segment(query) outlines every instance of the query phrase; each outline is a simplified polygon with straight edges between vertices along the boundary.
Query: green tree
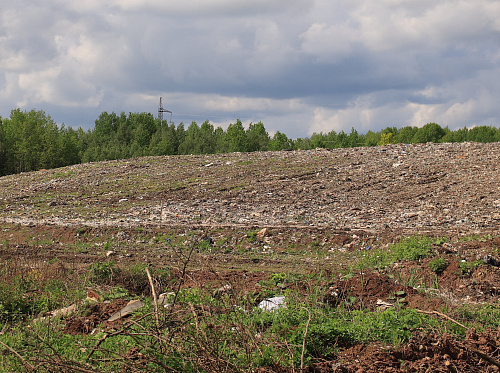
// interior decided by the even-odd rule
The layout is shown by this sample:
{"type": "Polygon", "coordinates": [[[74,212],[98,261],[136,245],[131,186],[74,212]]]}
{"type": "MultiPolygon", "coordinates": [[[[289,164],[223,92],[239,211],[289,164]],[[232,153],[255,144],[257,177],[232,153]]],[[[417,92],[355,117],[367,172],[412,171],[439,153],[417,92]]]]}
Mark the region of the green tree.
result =
{"type": "Polygon", "coordinates": [[[327,148],[328,146],[325,141],[326,139],[325,135],[322,132],[318,133],[314,132],[311,136],[310,141],[310,145],[312,149],[321,148],[327,148]]]}
{"type": "Polygon", "coordinates": [[[500,142],[500,129],[499,127],[496,131],[494,138],[495,143],[496,142],[500,142]]]}
{"type": "Polygon", "coordinates": [[[156,131],[151,140],[149,154],[152,155],[172,155],[177,154],[178,149],[178,145],[177,132],[174,124],[168,125],[164,123],[161,128],[156,131]]]}
{"type": "Polygon", "coordinates": [[[229,151],[229,143],[227,139],[228,138],[227,134],[221,127],[217,127],[214,134],[215,148],[215,153],[219,154],[224,153],[228,153],[229,151]]]}
{"type": "Polygon", "coordinates": [[[184,140],[186,133],[186,131],[183,122],[180,122],[176,129],[177,150],[177,154],[181,154],[179,148],[180,145],[184,140]]]}
{"type": "Polygon", "coordinates": [[[134,138],[134,130],[133,126],[131,126],[129,121],[124,112],[122,112],[117,122],[117,129],[116,134],[111,135],[116,139],[117,143],[124,147],[129,148],[134,138]]]}
{"type": "Polygon", "coordinates": [[[269,150],[276,151],[287,149],[293,149],[293,144],[291,140],[283,133],[279,131],[277,131],[272,138],[269,143],[269,150]]]}
{"type": "Polygon", "coordinates": [[[105,141],[109,140],[110,137],[114,136],[117,132],[119,125],[119,118],[113,111],[110,115],[106,112],[104,112],[99,115],[99,118],[95,121],[93,135],[98,139],[105,141]]]}
{"type": "Polygon", "coordinates": [[[200,128],[197,123],[193,121],[188,128],[185,133],[185,135],[182,141],[179,145],[179,154],[201,154],[199,149],[198,144],[201,134],[200,128]]]}
{"type": "Polygon", "coordinates": [[[436,123],[429,123],[420,128],[419,128],[413,137],[412,140],[413,143],[424,143],[431,142],[438,143],[445,134],[445,130],[440,126],[436,123]]]}
{"type": "Polygon", "coordinates": [[[200,154],[211,154],[215,153],[215,131],[213,125],[207,120],[200,126],[200,137],[198,141],[198,146],[200,154]]]}
{"type": "Polygon", "coordinates": [[[2,119],[0,116],[0,176],[2,176],[6,174],[6,169],[5,171],[6,163],[6,150],[5,135],[3,127],[2,119]]]}
{"type": "Polygon", "coordinates": [[[347,140],[349,145],[347,146],[352,147],[356,147],[360,146],[364,144],[364,141],[363,136],[359,135],[357,131],[352,126],[351,132],[348,136],[348,138],[347,140]]]}
{"type": "Polygon", "coordinates": [[[381,137],[379,142],[376,144],[381,146],[395,143],[395,140],[392,132],[388,132],[386,133],[381,133],[381,137]]]}
{"type": "Polygon", "coordinates": [[[76,164],[81,162],[79,144],[79,133],[70,127],[67,128],[63,125],[61,128],[61,132],[60,141],[62,165],[69,165],[76,164]]]}
{"type": "Polygon", "coordinates": [[[3,119],[3,126],[5,135],[5,147],[8,152],[5,159],[5,168],[7,173],[13,173],[36,170],[42,168],[47,168],[56,167],[62,164],[61,155],[61,150],[59,144],[59,129],[53,120],[42,111],[38,111],[34,110],[22,112],[19,108],[11,111],[10,119],[3,119]]]}
{"type": "Polygon", "coordinates": [[[298,150],[302,150],[313,149],[311,144],[311,140],[310,139],[306,137],[307,138],[298,138],[294,141],[293,142],[293,149],[298,150]]]}
{"type": "Polygon", "coordinates": [[[413,138],[417,132],[418,131],[418,127],[412,126],[405,126],[399,130],[399,132],[395,139],[397,143],[400,143],[409,144],[412,142],[413,138]]]}
{"type": "Polygon", "coordinates": [[[146,149],[148,148],[151,141],[152,135],[156,132],[157,128],[154,117],[151,113],[129,113],[128,122],[128,126],[134,129],[134,141],[139,149],[141,149],[140,152],[144,154],[146,149]]]}
{"type": "Polygon", "coordinates": [[[365,146],[376,146],[380,140],[381,139],[381,135],[380,133],[376,133],[370,130],[366,133],[366,134],[364,138],[365,140],[365,146]]]}
{"type": "Polygon", "coordinates": [[[226,131],[227,139],[229,150],[229,152],[246,152],[248,148],[248,144],[247,135],[241,121],[237,119],[236,123],[229,125],[226,131]]]}
{"type": "Polygon", "coordinates": [[[248,143],[247,151],[251,152],[258,151],[263,151],[267,150],[270,139],[269,135],[266,130],[262,122],[255,123],[257,124],[250,123],[248,130],[246,131],[246,135],[248,143]]]}
{"type": "Polygon", "coordinates": [[[335,141],[335,148],[345,148],[349,147],[349,138],[347,134],[343,131],[341,131],[341,132],[337,134],[335,141]]]}
{"type": "Polygon", "coordinates": [[[478,126],[469,130],[467,136],[467,141],[481,142],[484,143],[491,142],[495,141],[496,129],[490,126],[478,126]]]}
{"type": "Polygon", "coordinates": [[[392,133],[394,138],[395,137],[399,134],[399,131],[397,127],[393,126],[394,127],[387,127],[381,131],[381,134],[388,133],[392,133]]]}

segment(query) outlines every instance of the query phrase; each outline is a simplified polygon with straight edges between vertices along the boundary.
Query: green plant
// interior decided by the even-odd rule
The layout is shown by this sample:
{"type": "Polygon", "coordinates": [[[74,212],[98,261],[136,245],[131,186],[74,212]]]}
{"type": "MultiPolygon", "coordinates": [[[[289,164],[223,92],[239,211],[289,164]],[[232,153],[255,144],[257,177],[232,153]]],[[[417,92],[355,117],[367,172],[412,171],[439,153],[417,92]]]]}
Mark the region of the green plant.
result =
{"type": "Polygon", "coordinates": [[[458,275],[463,276],[467,276],[472,272],[470,271],[480,266],[483,262],[479,260],[477,261],[469,262],[465,261],[461,261],[459,264],[459,271],[458,275]]]}
{"type": "Polygon", "coordinates": [[[112,246],[112,242],[110,241],[108,241],[104,244],[103,249],[107,251],[111,250],[112,246]]]}
{"type": "Polygon", "coordinates": [[[107,300],[119,299],[123,299],[129,297],[129,294],[127,290],[120,286],[116,287],[113,287],[110,291],[105,294],[104,298],[107,300]]]}
{"type": "Polygon", "coordinates": [[[248,242],[252,243],[255,242],[258,236],[257,235],[258,231],[249,231],[251,232],[247,232],[247,236],[248,242]]]}
{"type": "Polygon", "coordinates": [[[397,283],[406,286],[410,287],[415,288],[420,285],[421,282],[422,284],[422,279],[420,275],[419,276],[419,271],[415,268],[411,268],[413,269],[410,269],[406,276],[400,271],[399,270],[395,271],[396,275],[396,276],[392,275],[397,278],[397,283]]]}
{"type": "Polygon", "coordinates": [[[402,240],[395,245],[391,250],[394,254],[395,261],[403,260],[408,261],[413,261],[428,257],[432,255],[431,246],[434,241],[433,239],[425,236],[412,236],[402,240]]]}
{"type": "Polygon", "coordinates": [[[99,262],[92,264],[89,268],[93,278],[99,280],[112,280],[113,276],[121,272],[120,268],[115,268],[115,264],[113,260],[108,262],[99,262]]]}
{"type": "Polygon", "coordinates": [[[435,258],[429,262],[429,266],[433,272],[437,273],[435,274],[440,274],[448,267],[448,263],[445,258],[441,257],[436,257],[438,258],[435,258]]]}
{"type": "Polygon", "coordinates": [[[367,268],[376,269],[381,269],[399,261],[416,261],[433,255],[432,244],[436,242],[432,238],[425,236],[410,236],[402,239],[398,242],[390,246],[386,249],[378,249],[367,252],[361,252],[362,257],[351,269],[360,270],[367,268]]]}

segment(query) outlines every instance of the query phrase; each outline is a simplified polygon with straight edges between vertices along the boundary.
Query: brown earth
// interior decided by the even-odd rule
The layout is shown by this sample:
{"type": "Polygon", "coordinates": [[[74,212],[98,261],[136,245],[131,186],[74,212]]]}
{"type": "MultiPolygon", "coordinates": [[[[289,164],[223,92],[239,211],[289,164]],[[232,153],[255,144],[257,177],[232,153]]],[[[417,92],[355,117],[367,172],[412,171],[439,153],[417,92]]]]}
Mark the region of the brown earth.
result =
{"type": "MultiPolygon", "coordinates": [[[[176,278],[188,263],[182,286],[213,290],[230,283],[236,292],[253,294],[258,301],[261,289],[258,283],[274,273],[324,273],[330,280],[325,285],[324,303],[354,308],[378,309],[398,305],[432,313],[438,319],[443,309],[451,310],[463,304],[497,303],[500,295],[500,267],[482,262],[486,254],[500,260],[500,144],[463,143],[459,144],[438,144],[390,145],[386,147],[194,156],[155,157],[94,163],[9,176],[0,178],[0,263],[15,272],[35,271],[45,277],[69,278],[71,273],[85,273],[93,263],[113,261],[117,266],[148,265],[157,273],[167,267],[176,278]],[[345,269],[360,260],[364,252],[383,248],[409,234],[448,238],[447,242],[433,247],[437,255],[445,259],[448,265],[438,276],[429,267],[430,259],[400,263],[396,267],[378,272],[360,272],[345,276],[345,269]],[[194,248],[188,261],[186,252],[194,248]],[[464,269],[463,263],[476,263],[464,269]]],[[[445,335],[415,333],[410,342],[398,347],[373,345],[344,346],[336,361],[320,363],[308,369],[312,372],[481,372],[499,371],[485,356],[499,359],[499,331],[489,330],[480,333],[470,330],[462,342],[445,335]]],[[[67,319],[67,333],[90,333],[95,326],[103,323],[124,301],[118,300],[111,303],[100,303],[88,309],[86,316],[67,319]]],[[[118,274],[109,286],[120,285],[133,294],[151,295],[149,284],[118,274]]],[[[157,275],[157,291],[167,291],[175,285],[157,275]]],[[[276,366],[272,371],[290,371],[276,366]]]]}

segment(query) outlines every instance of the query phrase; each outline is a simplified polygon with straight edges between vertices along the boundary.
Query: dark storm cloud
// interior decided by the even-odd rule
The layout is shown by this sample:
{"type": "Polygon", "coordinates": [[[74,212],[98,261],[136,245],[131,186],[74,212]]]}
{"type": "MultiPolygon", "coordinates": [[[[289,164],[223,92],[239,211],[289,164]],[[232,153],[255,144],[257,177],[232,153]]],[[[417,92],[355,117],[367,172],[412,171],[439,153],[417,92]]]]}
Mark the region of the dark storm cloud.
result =
{"type": "Polygon", "coordinates": [[[245,123],[262,120],[270,131],[281,130],[294,137],[310,135],[314,131],[379,129],[389,125],[422,125],[431,120],[453,128],[484,123],[500,125],[500,110],[497,104],[500,93],[500,3],[493,0],[457,1],[403,0],[360,1],[300,0],[216,0],[208,2],[204,0],[169,1],[159,0],[72,1],[44,0],[36,2],[20,0],[3,6],[0,16],[0,115],[7,116],[14,107],[43,109],[61,124],[90,128],[101,111],[156,112],[159,95],[174,113],[174,121],[208,120],[224,126],[238,118],[244,118],[245,123]]]}

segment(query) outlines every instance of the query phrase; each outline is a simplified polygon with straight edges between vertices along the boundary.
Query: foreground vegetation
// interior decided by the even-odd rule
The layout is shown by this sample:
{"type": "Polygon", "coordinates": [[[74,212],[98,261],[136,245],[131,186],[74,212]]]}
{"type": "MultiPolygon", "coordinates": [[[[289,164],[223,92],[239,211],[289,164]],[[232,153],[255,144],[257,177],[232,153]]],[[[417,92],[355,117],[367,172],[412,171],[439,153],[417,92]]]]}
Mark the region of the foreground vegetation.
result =
{"type": "Polygon", "coordinates": [[[138,113],[120,114],[103,112],[95,122],[94,129],[89,131],[75,130],[71,127],[57,126],[50,116],[41,111],[32,110],[28,112],[17,109],[12,111],[9,118],[0,118],[0,176],[15,173],[60,167],[85,162],[130,158],[151,155],[203,154],[293,149],[338,148],[384,145],[394,143],[459,142],[467,141],[484,142],[500,141],[500,129],[489,126],[459,129],[455,131],[442,127],[435,123],[429,123],[420,128],[408,126],[402,128],[390,127],[378,132],[369,131],[365,134],[360,134],[353,128],[350,133],[332,131],[328,133],[315,133],[309,138],[291,139],[285,134],[278,131],[271,137],[266,130],[262,122],[252,123],[245,129],[240,119],[229,125],[227,129],[217,128],[207,121],[200,125],[193,122],[186,127],[183,123],[177,125],[156,119],[149,113],[138,113]]]}
{"type": "MultiPolygon", "coordinates": [[[[495,329],[500,326],[500,305],[492,304],[465,305],[452,309],[443,308],[437,312],[425,312],[408,306],[404,291],[395,292],[390,307],[376,309],[363,302],[363,295],[350,291],[343,293],[332,292],[331,287],[338,279],[359,282],[364,287],[364,277],[369,273],[385,274],[400,284],[429,296],[428,289],[439,289],[439,275],[447,258],[438,252],[450,240],[446,237],[410,236],[372,250],[353,253],[337,253],[336,262],[343,263],[336,272],[320,270],[306,275],[293,266],[284,272],[270,273],[256,285],[257,291],[247,291],[244,279],[234,281],[221,289],[208,286],[186,286],[191,262],[200,260],[196,254],[207,249],[207,240],[185,246],[179,238],[155,238],[168,241],[171,255],[177,258],[181,266],[131,264],[118,266],[111,258],[88,265],[84,271],[70,269],[54,272],[55,260],[45,265],[29,266],[22,262],[12,262],[0,270],[3,282],[0,292],[0,372],[26,371],[47,372],[211,372],[215,371],[250,372],[262,367],[273,369],[279,367],[296,371],[324,361],[341,361],[340,350],[359,344],[382,343],[396,348],[408,342],[416,332],[447,334],[457,340],[463,340],[467,331],[495,329]],[[42,319],[35,319],[46,312],[72,304],[78,304],[77,315],[88,319],[97,306],[94,300],[86,299],[86,288],[96,289],[102,299],[113,302],[117,299],[140,299],[146,304],[130,318],[115,324],[91,323],[74,335],[68,332],[68,325],[75,315],[42,319]],[[436,275],[429,283],[417,275],[404,277],[401,267],[431,259],[427,264],[436,275]],[[261,299],[283,295],[286,303],[270,312],[257,308],[261,299]],[[166,292],[166,302],[155,302],[160,292],[166,292]]],[[[459,276],[468,276],[483,263],[462,259],[459,276]]],[[[469,237],[460,240],[486,240],[492,237],[469,237]]],[[[255,239],[255,232],[248,232],[249,239],[255,239]]]]}

